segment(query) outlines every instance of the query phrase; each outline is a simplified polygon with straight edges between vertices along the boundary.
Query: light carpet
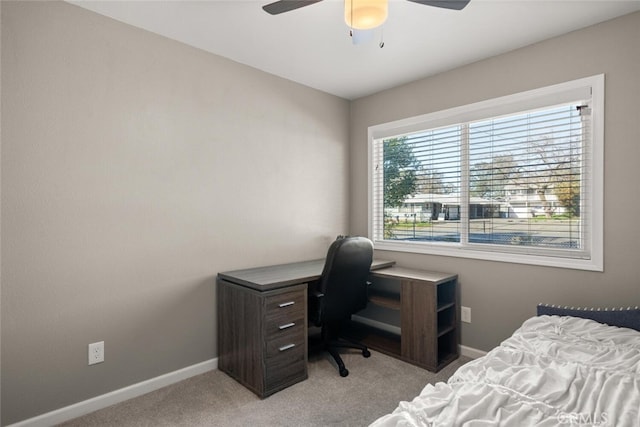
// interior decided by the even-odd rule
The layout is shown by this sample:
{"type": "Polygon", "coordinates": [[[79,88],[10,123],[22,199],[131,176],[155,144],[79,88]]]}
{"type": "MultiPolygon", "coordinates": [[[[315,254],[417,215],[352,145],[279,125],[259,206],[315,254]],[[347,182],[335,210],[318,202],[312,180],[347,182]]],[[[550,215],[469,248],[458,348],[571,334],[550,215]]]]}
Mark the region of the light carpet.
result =
{"type": "Polygon", "coordinates": [[[343,359],[350,372],[349,376],[343,378],[339,376],[335,364],[326,353],[310,355],[308,369],[310,378],[262,400],[220,370],[211,371],[62,424],[66,427],[117,426],[191,426],[195,427],[234,426],[366,426],[381,416],[394,410],[400,401],[413,399],[427,384],[447,380],[457,368],[472,359],[461,357],[437,373],[433,373],[383,354],[372,351],[371,358],[363,358],[360,352],[343,353],[343,359]]]}

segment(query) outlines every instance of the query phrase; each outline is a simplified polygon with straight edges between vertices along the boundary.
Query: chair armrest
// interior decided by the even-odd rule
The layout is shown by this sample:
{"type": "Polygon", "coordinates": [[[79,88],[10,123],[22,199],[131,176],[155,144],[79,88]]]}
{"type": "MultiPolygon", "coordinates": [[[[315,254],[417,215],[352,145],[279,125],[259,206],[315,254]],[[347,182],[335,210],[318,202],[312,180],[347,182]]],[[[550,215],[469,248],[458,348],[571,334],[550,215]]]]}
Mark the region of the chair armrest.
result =
{"type": "Polygon", "coordinates": [[[324,294],[316,290],[308,290],[308,322],[320,327],[321,323],[322,301],[324,296],[324,294]]]}
{"type": "Polygon", "coordinates": [[[324,295],[324,294],[316,290],[313,290],[309,292],[309,297],[312,298],[319,299],[325,296],[324,295]]]}

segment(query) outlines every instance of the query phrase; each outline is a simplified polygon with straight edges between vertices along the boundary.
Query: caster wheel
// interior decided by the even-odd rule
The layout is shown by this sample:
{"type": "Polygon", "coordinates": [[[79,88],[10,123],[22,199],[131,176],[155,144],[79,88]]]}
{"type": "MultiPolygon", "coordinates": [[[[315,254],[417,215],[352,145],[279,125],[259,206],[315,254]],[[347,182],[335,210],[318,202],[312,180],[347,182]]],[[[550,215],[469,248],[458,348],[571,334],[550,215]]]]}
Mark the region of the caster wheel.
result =
{"type": "Polygon", "coordinates": [[[363,357],[367,358],[371,356],[371,354],[369,350],[366,349],[362,351],[362,353],[363,357]]]}
{"type": "Polygon", "coordinates": [[[348,376],[349,372],[346,368],[339,370],[339,372],[341,377],[345,377],[348,376]]]}

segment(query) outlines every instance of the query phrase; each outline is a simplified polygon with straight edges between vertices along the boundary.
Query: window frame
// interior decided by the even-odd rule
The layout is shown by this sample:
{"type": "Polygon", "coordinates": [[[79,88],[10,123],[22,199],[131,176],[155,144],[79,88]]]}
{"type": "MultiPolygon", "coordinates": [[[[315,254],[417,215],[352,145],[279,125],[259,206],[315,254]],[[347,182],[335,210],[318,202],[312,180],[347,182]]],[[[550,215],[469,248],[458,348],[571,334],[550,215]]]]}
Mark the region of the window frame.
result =
{"type": "MultiPolygon", "coordinates": [[[[368,127],[368,233],[378,250],[396,251],[504,262],[596,271],[603,271],[604,179],[604,99],[605,91],[604,74],[592,76],[514,94],[372,126],[368,127]],[[534,250],[529,253],[519,252],[511,253],[492,250],[483,250],[481,245],[475,244],[470,246],[462,243],[418,242],[400,240],[396,241],[379,239],[374,234],[374,220],[376,205],[380,205],[380,195],[375,194],[374,181],[375,174],[374,151],[378,140],[399,136],[428,129],[475,121],[483,119],[575,101],[586,95],[590,96],[591,119],[589,131],[591,135],[590,160],[584,165],[590,169],[590,188],[585,189],[589,194],[586,204],[590,217],[587,225],[590,229],[585,244],[589,252],[589,258],[571,258],[555,254],[553,249],[534,250]]],[[[461,223],[461,232],[466,233],[467,225],[461,223]]],[[[462,169],[468,169],[468,165],[464,165],[462,169]]]]}

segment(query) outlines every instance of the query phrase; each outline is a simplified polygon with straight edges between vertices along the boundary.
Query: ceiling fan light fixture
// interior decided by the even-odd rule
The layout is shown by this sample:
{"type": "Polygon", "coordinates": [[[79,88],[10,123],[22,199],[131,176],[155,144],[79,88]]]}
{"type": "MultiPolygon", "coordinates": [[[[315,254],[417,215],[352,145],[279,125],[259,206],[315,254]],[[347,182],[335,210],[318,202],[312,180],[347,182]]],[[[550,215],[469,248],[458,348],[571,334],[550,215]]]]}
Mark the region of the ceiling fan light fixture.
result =
{"type": "Polygon", "coordinates": [[[364,30],[376,28],[381,25],[386,21],[388,14],[388,0],[345,0],[345,21],[348,26],[355,29],[364,30]]]}

